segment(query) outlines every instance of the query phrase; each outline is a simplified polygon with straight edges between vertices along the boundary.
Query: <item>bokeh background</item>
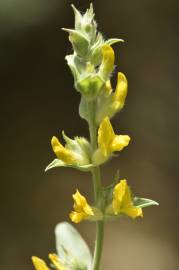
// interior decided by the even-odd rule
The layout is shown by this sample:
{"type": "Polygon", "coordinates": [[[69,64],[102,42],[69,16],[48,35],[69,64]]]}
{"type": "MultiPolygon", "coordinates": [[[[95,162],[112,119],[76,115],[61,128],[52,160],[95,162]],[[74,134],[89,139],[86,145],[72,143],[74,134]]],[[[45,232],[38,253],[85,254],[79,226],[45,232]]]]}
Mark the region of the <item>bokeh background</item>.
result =
{"type": "MultiPolygon", "coordinates": [[[[73,14],[70,5],[72,1],[50,0],[0,0],[0,54],[1,98],[0,113],[1,117],[0,204],[0,269],[32,270],[31,255],[37,255],[45,259],[48,253],[55,251],[54,236],[54,228],[57,223],[68,219],[68,214],[72,207],[71,195],[77,187],[92,201],[92,185],[90,176],[71,169],[57,169],[44,174],[44,168],[54,157],[50,145],[52,134],[61,137],[60,133],[63,129],[70,136],[80,135],[88,137],[88,130],[85,121],[79,118],[78,111],[80,96],[73,88],[73,80],[64,59],[65,55],[71,53],[71,47],[66,34],[60,27],[73,27],[73,14]]],[[[116,62],[118,69],[126,74],[129,82],[129,92],[125,109],[112,120],[116,131],[129,134],[132,138],[131,145],[121,153],[120,157],[105,165],[103,169],[103,183],[108,184],[119,167],[121,177],[126,177],[137,195],[154,199],[160,203],[160,207],[152,207],[144,210],[144,218],[133,221],[126,218],[106,224],[105,242],[103,256],[102,269],[145,270],[175,270],[179,268],[178,246],[179,240],[179,196],[177,144],[178,145],[178,52],[178,30],[177,26],[179,2],[174,0],[141,0],[137,1],[100,0],[93,1],[99,28],[107,38],[114,37],[122,38],[127,42],[114,45],[116,52],[116,62]]],[[[84,222],[76,226],[93,249],[95,226],[84,222]]],[[[83,12],[89,5],[89,1],[77,1],[72,2],[83,12]]]]}

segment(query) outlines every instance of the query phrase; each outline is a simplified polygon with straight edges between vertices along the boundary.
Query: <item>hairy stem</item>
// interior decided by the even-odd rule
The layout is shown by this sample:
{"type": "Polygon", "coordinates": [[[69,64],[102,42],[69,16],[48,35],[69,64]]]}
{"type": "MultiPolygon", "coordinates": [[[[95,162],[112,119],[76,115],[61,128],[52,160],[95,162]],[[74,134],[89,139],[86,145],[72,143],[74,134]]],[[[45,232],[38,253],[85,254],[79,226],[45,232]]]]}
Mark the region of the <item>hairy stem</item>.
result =
{"type": "MultiPolygon", "coordinates": [[[[100,266],[100,262],[102,253],[103,242],[104,234],[104,222],[102,221],[97,221],[96,224],[96,237],[94,253],[93,262],[93,270],[99,270],[100,266]]],[[[89,121],[89,126],[90,138],[93,152],[97,149],[97,127],[95,123],[95,101],[92,101],[88,103],[89,121]]],[[[95,202],[97,205],[100,200],[101,192],[102,187],[101,182],[100,167],[98,166],[92,170],[92,174],[94,191],[95,202]]]]}

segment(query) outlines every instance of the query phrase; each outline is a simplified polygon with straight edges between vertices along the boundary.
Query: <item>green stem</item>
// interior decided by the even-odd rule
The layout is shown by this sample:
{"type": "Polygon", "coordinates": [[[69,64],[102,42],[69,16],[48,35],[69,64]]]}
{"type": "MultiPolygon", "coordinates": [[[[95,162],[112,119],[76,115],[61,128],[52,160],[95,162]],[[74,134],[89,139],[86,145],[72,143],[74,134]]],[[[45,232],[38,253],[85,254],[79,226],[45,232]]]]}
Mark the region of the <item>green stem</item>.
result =
{"type": "MultiPolygon", "coordinates": [[[[93,261],[93,270],[99,270],[102,252],[104,233],[104,222],[102,221],[97,221],[96,224],[96,237],[94,254],[93,261]]],[[[95,123],[95,101],[92,101],[88,103],[89,121],[89,127],[90,137],[93,153],[97,148],[97,127],[95,123]]],[[[95,202],[97,205],[100,199],[102,186],[101,184],[100,167],[98,166],[92,170],[92,174],[94,191],[95,202]]]]}
{"type": "Polygon", "coordinates": [[[88,122],[89,126],[90,139],[91,141],[92,149],[94,152],[97,147],[97,127],[95,123],[95,101],[89,101],[88,104],[88,108],[89,118],[88,122]]]}
{"type": "Polygon", "coordinates": [[[95,247],[93,263],[93,270],[99,270],[100,266],[101,257],[102,253],[103,244],[104,232],[104,222],[102,221],[98,221],[96,225],[96,238],[95,247]]]}

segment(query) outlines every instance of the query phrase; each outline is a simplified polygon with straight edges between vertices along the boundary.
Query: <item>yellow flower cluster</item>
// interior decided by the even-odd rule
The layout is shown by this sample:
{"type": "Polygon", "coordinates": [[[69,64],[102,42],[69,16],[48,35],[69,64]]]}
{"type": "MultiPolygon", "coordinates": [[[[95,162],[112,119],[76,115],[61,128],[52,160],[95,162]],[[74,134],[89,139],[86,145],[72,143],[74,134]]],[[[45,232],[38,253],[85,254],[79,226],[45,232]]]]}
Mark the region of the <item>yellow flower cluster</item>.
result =
{"type": "Polygon", "coordinates": [[[111,204],[107,206],[106,207],[103,214],[101,213],[100,209],[95,208],[89,205],[85,197],[81,195],[78,190],[73,196],[74,202],[74,209],[75,210],[70,213],[70,217],[73,222],[78,223],[82,221],[83,220],[96,220],[105,219],[105,215],[107,216],[111,215],[112,216],[119,216],[123,214],[124,214],[132,218],[141,217],[142,217],[142,209],[139,207],[134,206],[132,195],[129,187],[127,184],[127,180],[123,179],[114,187],[113,192],[113,196],[111,204]]]}
{"type": "MultiPolygon", "coordinates": [[[[120,151],[129,144],[130,138],[128,135],[117,135],[115,134],[109,119],[108,117],[105,117],[101,123],[98,130],[98,149],[92,155],[92,157],[93,165],[96,166],[103,163],[109,159],[113,153],[113,152],[120,151]]],[[[59,141],[56,137],[53,137],[51,142],[53,150],[57,157],[59,159],[66,163],[67,165],[74,164],[78,164],[82,163],[83,159],[80,155],[81,154],[82,155],[78,148],[75,149],[76,151],[70,149],[67,144],[65,148],[59,141]]],[[[86,162],[89,162],[89,160],[85,159],[86,162]]]]}

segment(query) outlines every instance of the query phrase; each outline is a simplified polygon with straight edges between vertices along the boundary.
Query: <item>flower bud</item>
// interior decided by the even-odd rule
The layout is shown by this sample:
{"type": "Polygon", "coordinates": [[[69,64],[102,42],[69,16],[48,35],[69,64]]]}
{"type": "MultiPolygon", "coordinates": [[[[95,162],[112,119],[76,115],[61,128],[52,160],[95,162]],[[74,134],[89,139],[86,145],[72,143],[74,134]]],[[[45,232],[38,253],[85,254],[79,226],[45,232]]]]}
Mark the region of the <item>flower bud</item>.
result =
{"type": "Polygon", "coordinates": [[[69,39],[72,44],[74,50],[77,54],[78,55],[81,57],[85,58],[88,52],[89,46],[89,40],[79,31],[71,29],[62,28],[62,30],[66,31],[70,34],[69,39]]]}
{"type": "Polygon", "coordinates": [[[95,74],[93,75],[89,75],[85,77],[78,81],[77,82],[76,87],[87,99],[91,100],[95,98],[101,90],[104,85],[104,83],[103,79],[99,76],[95,74]]]}
{"type": "Polygon", "coordinates": [[[75,30],[78,30],[83,34],[89,39],[91,44],[95,41],[96,35],[97,24],[96,23],[94,19],[94,15],[93,6],[91,3],[89,10],[88,8],[87,11],[86,11],[83,16],[72,4],[73,11],[74,9],[75,19],[75,30]]]}
{"type": "Polygon", "coordinates": [[[118,75],[118,79],[115,92],[113,96],[113,107],[114,111],[118,111],[122,109],[124,105],[127,94],[127,86],[128,86],[126,77],[125,76],[123,73],[119,72],[118,75]]]}
{"type": "Polygon", "coordinates": [[[94,50],[92,47],[91,61],[94,66],[96,66],[100,64],[102,60],[102,54],[101,49],[102,51],[102,46],[101,44],[97,46],[95,46],[94,50]]]}
{"type": "Polygon", "coordinates": [[[120,72],[118,74],[118,78],[116,88],[116,90],[112,92],[112,88],[109,79],[105,84],[103,90],[98,98],[98,100],[96,110],[96,123],[99,124],[107,115],[110,119],[111,118],[124,107],[125,101],[127,95],[127,91],[128,85],[127,80],[124,74],[120,72]]]}
{"type": "Polygon", "coordinates": [[[110,74],[113,70],[114,66],[114,56],[115,58],[114,52],[111,46],[106,44],[105,43],[102,47],[102,62],[100,66],[99,73],[99,74],[105,81],[108,80],[110,74]]]}

